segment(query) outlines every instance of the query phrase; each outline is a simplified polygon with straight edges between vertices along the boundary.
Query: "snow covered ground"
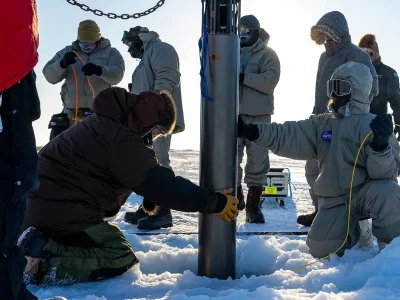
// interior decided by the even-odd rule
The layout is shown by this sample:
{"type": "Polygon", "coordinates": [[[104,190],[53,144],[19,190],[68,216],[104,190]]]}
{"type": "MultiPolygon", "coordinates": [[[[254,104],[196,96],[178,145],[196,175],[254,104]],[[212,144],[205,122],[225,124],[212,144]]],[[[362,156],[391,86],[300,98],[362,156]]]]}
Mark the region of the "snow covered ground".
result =
{"type": "MultiPolygon", "coordinates": [[[[65,287],[44,288],[33,286],[28,287],[38,296],[44,298],[61,294],[71,300],[164,299],[182,300],[187,299],[197,300],[220,299],[389,299],[400,299],[400,239],[396,239],[379,254],[376,242],[373,249],[354,249],[346,252],[345,256],[341,258],[334,256],[330,259],[293,272],[292,269],[314,261],[308,252],[304,236],[245,236],[239,235],[237,239],[236,280],[219,280],[196,276],[197,270],[197,235],[192,233],[197,232],[197,214],[173,212],[174,218],[174,228],[159,230],[160,235],[139,236],[135,227],[124,222],[123,217],[126,211],[134,211],[141,202],[140,196],[132,195],[127,203],[112,221],[119,225],[134,249],[141,263],[120,277],[95,283],[74,285],[65,287]],[[185,233],[167,235],[168,232],[185,233]]],[[[308,193],[308,187],[304,177],[304,162],[284,159],[271,155],[271,167],[289,167],[292,174],[292,180],[295,187],[293,199],[286,201],[286,209],[280,208],[273,199],[264,201],[263,209],[267,223],[262,225],[245,225],[243,212],[237,220],[238,232],[291,231],[306,231],[306,229],[297,227],[296,216],[306,212],[311,212],[313,208],[308,193]]],[[[171,151],[172,166],[177,174],[198,182],[198,151],[171,151]]]]}

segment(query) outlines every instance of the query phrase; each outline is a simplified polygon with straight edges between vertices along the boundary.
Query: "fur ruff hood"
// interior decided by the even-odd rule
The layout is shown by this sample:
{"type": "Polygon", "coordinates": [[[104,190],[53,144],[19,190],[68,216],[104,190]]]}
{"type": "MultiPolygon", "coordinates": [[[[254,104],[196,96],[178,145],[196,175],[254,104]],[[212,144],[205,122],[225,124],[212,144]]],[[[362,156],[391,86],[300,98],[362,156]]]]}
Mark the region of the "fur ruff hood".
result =
{"type": "Polygon", "coordinates": [[[333,11],[326,14],[318,21],[316,25],[311,28],[311,39],[319,45],[325,44],[325,38],[328,37],[334,41],[338,43],[343,43],[351,41],[351,37],[349,31],[348,25],[346,19],[343,14],[337,11],[333,11]]]}

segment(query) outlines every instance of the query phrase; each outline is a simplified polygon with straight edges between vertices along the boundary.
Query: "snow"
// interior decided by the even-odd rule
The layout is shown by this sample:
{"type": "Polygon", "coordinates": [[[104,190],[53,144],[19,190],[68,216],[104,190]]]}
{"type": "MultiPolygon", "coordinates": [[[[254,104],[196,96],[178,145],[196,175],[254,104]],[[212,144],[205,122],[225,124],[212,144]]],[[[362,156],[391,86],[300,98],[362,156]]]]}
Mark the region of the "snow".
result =
{"type": "MultiPolygon", "coordinates": [[[[396,239],[379,254],[375,239],[373,249],[349,249],[342,258],[335,256],[294,272],[292,269],[315,261],[308,252],[304,236],[262,235],[239,235],[237,239],[236,280],[219,280],[196,276],[198,247],[197,233],[197,214],[174,212],[174,227],[157,231],[158,235],[139,236],[135,227],[124,222],[123,217],[126,211],[134,211],[141,202],[141,197],[133,194],[117,216],[111,220],[120,227],[135,251],[140,263],[120,277],[98,282],[59,287],[45,287],[29,286],[30,290],[42,298],[61,295],[71,300],[167,299],[179,300],[238,299],[379,299],[400,299],[400,238],[396,239]]],[[[239,217],[237,223],[239,232],[290,231],[307,231],[296,224],[297,215],[313,211],[304,174],[304,162],[288,160],[271,155],[271,167],[290,167],[293,182],[296,187],[293,191],[295,197],[287,200],[285,209],[280,208],[275,201],[269,199],[264,203],[263,208],[267,223],[262,225],[250,225],[244,223],[244,212],[239,217]]],[[[172,166],[176,173],[198,183],[198,151],[171,151],[172,166]]]]}

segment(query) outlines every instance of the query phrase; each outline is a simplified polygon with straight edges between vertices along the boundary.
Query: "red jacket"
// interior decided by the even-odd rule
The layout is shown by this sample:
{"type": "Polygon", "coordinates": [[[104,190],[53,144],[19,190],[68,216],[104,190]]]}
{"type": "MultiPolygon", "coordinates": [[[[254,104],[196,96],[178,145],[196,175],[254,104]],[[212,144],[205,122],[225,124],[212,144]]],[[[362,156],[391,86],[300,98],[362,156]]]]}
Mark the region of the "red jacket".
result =
{"type": "Polygon", "coordinates": [[[0,93],[14,85],[31,71],[36,65],[38,61],[38,54],[37,50],[39,42],[38,21],[36,0],[1,0],[0,9],[0,39],[1,43],[0,52],[0,93]]]}

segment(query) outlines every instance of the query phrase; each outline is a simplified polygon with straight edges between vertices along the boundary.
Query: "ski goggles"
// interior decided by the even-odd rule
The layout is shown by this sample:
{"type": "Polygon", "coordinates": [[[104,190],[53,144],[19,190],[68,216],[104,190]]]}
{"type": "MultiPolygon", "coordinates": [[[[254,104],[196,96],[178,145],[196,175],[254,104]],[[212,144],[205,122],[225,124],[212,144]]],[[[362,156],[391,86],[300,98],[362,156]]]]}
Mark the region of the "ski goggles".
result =
{"type": "Polygon", "coordinates": [[[349,81],[340,79],[332,79],[328,81],[327,82],[327,96],[331,98],[334,96],[342,96],[349,95],[351,92],[351,85],[349,81]]]}
{"type": "Polygon", "coordinates": [[[123,34],[123,36],[121,40],[124,44],[126,44],[130,42],[131,41],[127,38],[129,33],[128,31],[124,31],[123,34]]]}

